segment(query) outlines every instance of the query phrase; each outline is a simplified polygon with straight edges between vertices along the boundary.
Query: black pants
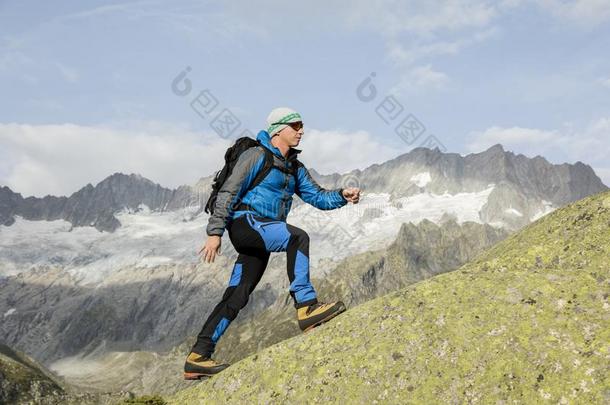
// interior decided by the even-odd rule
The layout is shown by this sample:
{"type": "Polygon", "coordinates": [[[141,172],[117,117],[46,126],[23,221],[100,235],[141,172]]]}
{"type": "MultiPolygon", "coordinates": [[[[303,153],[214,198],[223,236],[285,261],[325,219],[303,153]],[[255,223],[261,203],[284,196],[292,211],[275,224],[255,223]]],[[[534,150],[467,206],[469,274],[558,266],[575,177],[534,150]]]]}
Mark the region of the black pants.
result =
{"type": "Polygon", "coordinates": [[[290,283],[290,293],[294,301],[295,308],[307,306],[317,302],[316,294],[309,277],[309,237],[305,231],[282,221],[277,221],[247,213],[226,224],[231,242],[239,254],[233,268],[229,284],[223,295],[222,299],[216,306],[206,320],[194,346],[191,351],[199,354],[211,356],[219,339],[229,325],[237,316],[239,312],[247,303],[250,295],[260,280],[266,268],[271,252],[287,252],[287,270],[290,283]]]}

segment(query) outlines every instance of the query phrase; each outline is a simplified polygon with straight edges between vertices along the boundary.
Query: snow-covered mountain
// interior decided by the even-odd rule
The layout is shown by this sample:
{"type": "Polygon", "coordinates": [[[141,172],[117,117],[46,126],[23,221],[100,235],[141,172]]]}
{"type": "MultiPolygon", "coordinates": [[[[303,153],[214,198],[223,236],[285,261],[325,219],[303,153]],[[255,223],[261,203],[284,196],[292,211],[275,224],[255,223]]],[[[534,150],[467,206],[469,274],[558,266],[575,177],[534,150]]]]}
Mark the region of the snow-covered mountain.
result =
{"type": "MultiPolygon", "coordinates": [[[[567,203],[607,189],[590,167],[582,163],[553,165],[541,157],[530,158],[504,151],[499,144],[484,152],[465,156],[420,148],[381,164],[343,174],[320,175],[312,169],[313,177],[328,188],[358,186],[364,191],[360,203],[332,211],[319,211],[296,198],[288,221],[307,230],[312,238],[312,262],[327,259],[335,260],[370,249],[383,247],[395,237],[402,223],[429,220],[437,223],[448,216],[460,222],[473,221],[514,230],[567,203]]],[[[170,263],[197,263],[196,251],[203,241],[208,217],[203,211],[211,186],[211,175],[192,186],[184,185],[172,191],[140,176],[116,173],[94,186],[90,184],[68,197],[25,198],[6,187],[0,188],[0,248],[0,277],[46,266],[60,266],[84,282],[94,283],[123,267],[146,267],[170,263]]]]}
{"type": "MultiPolygon", "coordinates": [[[[197,330],[226,286],[236,253],[226,236],[223,240],[223,255],[214,264],[203,265],[196,253],[204,241],[208,216],[202,211],[209,194],[212,176],[204,177],[194,185],[170,190],[140,176],[115,173],[94,187],[90,184],[68,197],[25,198],[4,186],[0,191],[0,339],[46,363],[84,352],[104,351],[105,347],[128,350],[166,348],[184,340],[184,332],[197,330]],[[64,342],[53,338],[58,335],[71,337],[64,342]],[[125,331],[126,318],[135,326],[125,331]]],[[[314,177],[327,188],[358,186],[364,191],[360,203],[332,211],[320,211],[296,199],[288,221],[306,230],[311,238],[312,277],[322,279],[343,259],[359,253],[388,247],[396,238],[403,223],[418,223],[425,219],[440,224],[452,219],[459,223],[471,221],[514,230],[567,203],[607,189],[589,166],[582,163],[555,165],[540,157],[530,158],[505,151],[498,145],[481,153],[464,156],[420,148],[381,164],[343,174],[321,175],[312,170],[314,177]]],[[[285,254],[274,254],[249,306],[240,314],[241,318],[254,315],[288,291],[285,254]]]]}
{"type": "MultiPolygon", "coordinates": [[[[94,187],[90,183],[68,197],[57,197],[48,195],[43,198],[31,197],[23,198],[20,193],[15,193],[5,186],[0,188],[0,224],[9,226],[14,223],[17,216],[29,220],[44,220],[49,221],[63,219],[75,227],[82,226],[90,226],[100,231],[114,231],[120,227],[122,223],[113,215],[121,210],[136,211],[141,204],[147,206],[150,210],[163,212],[176,210],[188,206],[198,205],[198,186],[193,187],[185,185],[181,186],[174,190],[163,187],[137,174],[125,175],[121,173],[115,173],[99,183],[94,187]]],[[[205,187],[206,181],[201,180],[200,185],[205,187]]]]}
{"type": "MultiPolygon", "coordinates": [[[[496,145],[483,152],[464,156],[453,153],[443,153],[436,149],[417,148],[408,153],[379,165],[373,165],[361,171],[357,170],[341,175],[318,176],[320,181],[331,186],[342,184],[354,184],[371,193],[389,194],[389,201],[408,201],[408,197],[422,194],[433,199],[443,195],[452,199],[462,197],[466,194],[485,193],[482,206],[477,208],[478,221],[516,229],[538,218],[553,209],[584,197],[608,189],[589,166],[582,163],[556,165],[539,156],[532,158],[505,151],[501,145],[496,145]]],[[[442,210],[459,215],[459,206],[442,210]]]]}

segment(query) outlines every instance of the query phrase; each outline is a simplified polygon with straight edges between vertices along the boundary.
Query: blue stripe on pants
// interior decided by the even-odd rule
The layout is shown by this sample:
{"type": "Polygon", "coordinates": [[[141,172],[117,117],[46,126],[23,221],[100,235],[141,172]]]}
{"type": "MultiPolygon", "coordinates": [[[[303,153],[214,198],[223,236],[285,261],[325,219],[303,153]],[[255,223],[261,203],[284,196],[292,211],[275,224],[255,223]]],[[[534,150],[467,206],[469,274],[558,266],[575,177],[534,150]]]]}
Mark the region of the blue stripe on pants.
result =
{"type": "Polygon", "coordinates": [[[266,222],[258,221],[249,214],[247,214],[250,226],[258,232],[263,239],[267,251],[272,252],[281,252],[286,251],[291,235],[287,228],[286,223],[281,221],[272,221],[266,222]]]}
{"type": "Polygon", "coordinates": [[[229,286],[230,287],[239,285],[241,279],[242,271],[242,264],[237,262],[234,266],[232,274],[230,279],[229,286]]]}
{"type": "Polygon", "coordinates": [[[301,251],[297,251],[294,273],[295,273],[295,278],[290,286],[290,290],[296,292],[295,298],[298,303],[310,300],[316,298],[316,294],[310,281],[309,272],[309,259],[301,251]]]}
{"type": "Polygon", "coordinates": [[[224,317],[223,317],[216,327],[213,334],[212,339],[213,343],[216,344],[216,343],[220,337],[224,332],[229,325],[230,324],[230,320],[224,317]]]}

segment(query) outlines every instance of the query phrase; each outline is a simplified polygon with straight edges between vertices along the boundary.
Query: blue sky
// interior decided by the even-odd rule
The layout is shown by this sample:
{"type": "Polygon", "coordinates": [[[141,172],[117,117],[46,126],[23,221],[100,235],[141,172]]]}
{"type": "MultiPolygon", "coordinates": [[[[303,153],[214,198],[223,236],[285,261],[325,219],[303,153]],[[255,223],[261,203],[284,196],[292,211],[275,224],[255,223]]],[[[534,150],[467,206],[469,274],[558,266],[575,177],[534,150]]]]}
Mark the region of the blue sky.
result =
{"type": "Polygon", "coordinates": [[[68,195],[90,182],[94,184],[116,171],[138,173],[168,187],[194,183],[199,177],[211,174],[221,164],[223,151],[242,130],[263,130],[269,110],[280,105],[294,108],[303,115],[307,131],[300,146],[304,163],[323,173],[343,172],[381,162],[404,153],[428,139],[436,139],[444,150],[465,154],[480,151],[496,143],[529,156],[542,155],[554,163],[583,161],[591,166],[610,185],[610,71],[610,2],[601,0],[409,1],[363,1],[309,2],[297,5],[277,1],[235,2],[179,1],[142,1],[129,2],[75,1],[0,1],[0,182],[25,196],[68,195]],[[231,136],[219,136],[209,124],[217,113],[226,108],[242,123],[231,136]],[[408,144],[394,132],[396,125],[411,113],[425,127],[417,139],[408,144]],[[196,114],[189,104],[206,88],[219,102],[208,118],[196,114]],[[188,66],[192,92],[185,96],[174,95],[171,81],[188,66]],[[375,99],[366,102],[357,97],[357,87],[374,71],[375,99]],[[387,124],[377,113],[385,106],[387,124]],[[395,119],[388,106],[395,105],[395,119]]]}

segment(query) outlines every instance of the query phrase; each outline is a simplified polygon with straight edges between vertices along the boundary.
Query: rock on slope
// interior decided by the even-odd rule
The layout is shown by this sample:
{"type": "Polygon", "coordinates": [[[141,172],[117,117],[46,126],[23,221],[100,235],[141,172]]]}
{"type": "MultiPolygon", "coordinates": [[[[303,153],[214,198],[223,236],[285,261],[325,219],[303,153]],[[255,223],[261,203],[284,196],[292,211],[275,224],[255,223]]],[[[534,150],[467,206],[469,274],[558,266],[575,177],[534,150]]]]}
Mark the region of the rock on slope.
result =
{"type": "Polygon", "coordinates": [[[20,401],[30,400],[34,401],[48,395],[58,395],[63,393],[64,389],[59,381],[56,381],[49,373],[44,371],[40,366],[23,354],[15,351],[5,345],[0,343],[0,403],[14,403],[20,401]]]}
{"type": "Polygon", "coordinates": [[[606,192],[584,199],[552,213],[500,243],[457,271],[440,275],[356,307],[308,334],[300,335],[266,349],[237,363],[217,376],[171,398],[170,403],[266,403],[270,402],[313,403],[340,402],[355,403],[394,402],[409,403],[608,403],[610,399],[610,313],[608,276],[610,251],[610,193],[606,192]]]}
{"type": "Polygon", "coordinates": [[[114,404],[121,400],[133,398],[135,396],[128,392],[89,394],[91,393],[74,393],[72,388],[59,379],[49,371],[26,355],[0,343],[0,404],[81,405],[105,405],[114,404]]]}

